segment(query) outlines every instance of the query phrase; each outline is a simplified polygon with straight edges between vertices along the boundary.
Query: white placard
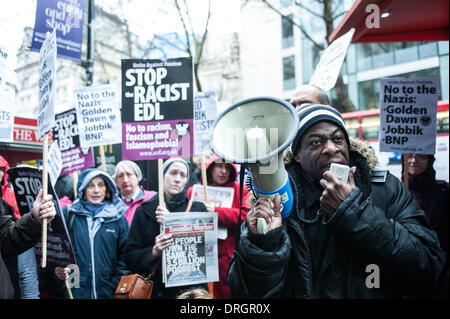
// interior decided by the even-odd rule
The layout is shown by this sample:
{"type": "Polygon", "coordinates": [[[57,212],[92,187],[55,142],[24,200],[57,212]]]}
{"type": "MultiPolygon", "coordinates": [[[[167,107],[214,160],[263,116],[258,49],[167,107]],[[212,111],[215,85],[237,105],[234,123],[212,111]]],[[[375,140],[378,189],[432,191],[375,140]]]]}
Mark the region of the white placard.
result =
{"type": "MultiPolygon", "coordinates": [[[[208,198],[209,203],[216,207],[232,208],[234,197],[234,188],[232,187],[206,186],[207,190],[208,198]]],[[[196,201],[206,202],[204,191],[204,186],[199,184],[193,185],[192,194],[193,200],[196,201]]],[[[228,232],[227,228],[219,226],[217,232],[217,238],[223,240],[227,239],[228,232]]]]}
{"type": "Polygon", "coordinates": [[[8,58],[10,54],[10,50],[4,44],[0,43],[0,89],[5,82],[5,76],[7,71],[8,65],[8,58]]]}
{"type": "Polygon", "coordinates": [[[211,132],[213,123],[217,116],[217,101],[216,97],[215,92],[200,92],[195,95],[194,102],[194,139],[195,155],[211,155],[211,149],[209,144],[210,140],[210,132],[211,132]]]}
{"type": "Polygon", "coordinates": [[[427,154],[434,154],[436,142],[436,122],[437,104],[439,92],[439,81],[437,77],[424,77],[420,78],[382,78],[380,86],[380,128],[379,132],[380,152],[387,152],[410,153],[427,154]]]}
{"type": "Polygon", "coordinates": [[[39,94],[37,125],[37,137],[40,138],[46,133],[52,129],[55,125],[54,101],[56,96],[56,59],[57,55],[56,36],[55,28],[52,33],[47,37],[42,45],[40,52],[39,65],[39,80],[38,84],[39,94]]]}
{"type": "Polygon", "coordinates": [[[62,157],[61,152],[59,148],[58,143],[53,142],[50,148],[48,158],[48,170],[52,186],[54,187],[61,172],[62,168],[62,157]]]}
{"type": "Polygon", "coordinates": [[[309,84],[319,87],[326,91],[330,90],[334,87],[347,52],[348,47],[350,43],[355,30],[353,27],[347,33],[343,35],[328,46],[323,52],[319,62],[310,80],[309,84]]]}
{"type": "Polygon", "coordinates": [[[217,213],[201,212],[189,212],[187,213],[172,213],[165,216],[163,228],[164,234],[172,234],[174,241],[171,245],[163,250],[162,257],[162,265],[163,281],[166,287],[170,287],[197,284],[209,282],[219,281],[218,270],[217,224],[217,213]]]}
{"type": "Polygon", "coordinates": [[[92,147],[104,145],[122,143],[122,130],[120,109],[115,88],[110,85],[100,85],[80,88],[75,90],[76,107],[80,144],[82,148],[92,147]]]}
{"type": "Polygon", "coordinates": [[[4,86],[0,85],[0,141],[5,142],[12,142],[13,140],[14,125],[15,107],[15,100],[14,95],[15,95],[14,91],[7,86],[3,85],[4,86]]]}

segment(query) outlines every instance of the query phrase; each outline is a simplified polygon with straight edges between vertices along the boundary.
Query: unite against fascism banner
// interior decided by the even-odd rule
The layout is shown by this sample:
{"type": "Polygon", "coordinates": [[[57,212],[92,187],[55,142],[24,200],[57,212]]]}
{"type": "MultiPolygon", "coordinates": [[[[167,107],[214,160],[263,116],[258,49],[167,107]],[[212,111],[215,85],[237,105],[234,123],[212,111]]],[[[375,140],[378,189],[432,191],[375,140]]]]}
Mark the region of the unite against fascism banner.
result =
{"type": "Polygon", "coordinates": [[[191,58],[178,58],[169,60],[127,59],[122,60],[122,160],[149,160],[174,157],[193,157],[193,100],[193,67],[191,58]]]}
{"type": "MultiPolygon", "coordinates": [[[[56,216],[49,225],[47,236],[47,265],[65,267],[71,264],[76,264],[75,257],[66,225],[64,217],[60,208],[58,198],[51,184],[52,183],[48,183],[48,194],[53,195],[53,202],[55,206],[56,216]]],[[[8,172],[12,182],[20,214],[23,215],[31,211],[34,202],[37,195],[42,187],[42,171],[34,167],[29,167],[17,167],[9,169],[8,172]]],[[[42,256],[41,248],[43,243],[40,241],[35,247],[36,256],[39,263],[42,256]]]]}
{"type": "Polygon", "coordinates": [[[122,139],[121,132],[120,107],[118,103],[118,99],[115,88],[111,85],[101,85],[97,86],[91,86],[75,89],[76,106],[79,137],[81,147],[92,147],[112,144],[121,143],[122,139]]]}
{"type": "Polygon", "coordinates": [[[437,77],[424,77],[420,78],[382,78],[380,86],[380,128],[379,132],[380,152],[416,153],[421,154],[434,154],[436,142],[437,106],[439,91],[439,81],[437,77]]]}
{"type": "Polygon", "coordinates": [[[95,166],[94,160],[94,156],[92,148],[81,148],[79,140],[76,109],[72,109],[55,115],[56,126],[53,131],[53,137],[58,144],[61,152],[62,166],[61,175],[64,175],[74,171],[81,170],[95,166]]]}
{"type": "Polygon", "coordinates": [[[210,133],[212,130],[212,126],[217,116],[217,102],[215,92],[200,92],[195,95],[194,102],[194,121],[195,155],[201,155],[203,154],[208,155],[212,152],[209,144],[210,138],[210,133]]]}

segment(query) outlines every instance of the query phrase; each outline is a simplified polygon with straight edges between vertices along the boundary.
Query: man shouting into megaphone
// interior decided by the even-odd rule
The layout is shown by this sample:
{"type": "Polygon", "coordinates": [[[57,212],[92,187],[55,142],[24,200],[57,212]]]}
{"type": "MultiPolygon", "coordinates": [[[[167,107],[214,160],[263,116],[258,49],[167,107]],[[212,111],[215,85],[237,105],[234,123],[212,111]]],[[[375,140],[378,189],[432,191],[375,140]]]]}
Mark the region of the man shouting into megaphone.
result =
{"type": "Polygon", "coordinates": [[[400,181],[388,172],[376,169],[376,156],[366,143],[354,140],[350,141],[342,116],[337,110],[329,106],[318,104],[310,104],[299,107],[299,130],[291,145],[292,153],[286,152],[284,162],[294,194],[294,203],[291,212],[281,217],[279,195],[272,201],[266,197],[259,198],[253,205],[243,225],[238,251],[231,263],[228,276],[232,298],[392,298],[406,296],[427,296],[441,277],[445,257],[434,231],[430,229],[424,214],[400,181]],[[348,177],[341,181],[331,167],[337,164],[348,166],[348,177]],[[262,235],[257,231],[257,218],[264,218],[268,224],[268,232],[262,235]],[[367,269],[376,269],[377,273],[370,273],[367,269]]]}

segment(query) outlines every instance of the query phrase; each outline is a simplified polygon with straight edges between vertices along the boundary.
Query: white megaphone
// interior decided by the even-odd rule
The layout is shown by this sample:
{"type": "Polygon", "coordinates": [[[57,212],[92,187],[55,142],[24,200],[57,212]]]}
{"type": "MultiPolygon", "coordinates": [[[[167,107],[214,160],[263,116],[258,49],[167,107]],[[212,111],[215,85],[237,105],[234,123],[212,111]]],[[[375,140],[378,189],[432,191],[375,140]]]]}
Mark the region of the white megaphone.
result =
{"type": "MultiPolygon", "coordinates": [[[[213,124],[210,141],[210,146],[214,153],[225,161],[243,165],[247,168],[252,179],[253,187],[258,196],[273,198],[279,193],[281,200],[282,218],[288,217],[293,207],[293,196],[288,176],[283,163],[283,151],[290,145],[298,130],[299,120],[298,115],[292,105],[281,99],[270,97],[257,97],[244,100],[233,105],[220,114],[213,124]]],[[[258,218],[258,232],[263,233],[267,232],[267,225],[263,218],[258,218]]]]}

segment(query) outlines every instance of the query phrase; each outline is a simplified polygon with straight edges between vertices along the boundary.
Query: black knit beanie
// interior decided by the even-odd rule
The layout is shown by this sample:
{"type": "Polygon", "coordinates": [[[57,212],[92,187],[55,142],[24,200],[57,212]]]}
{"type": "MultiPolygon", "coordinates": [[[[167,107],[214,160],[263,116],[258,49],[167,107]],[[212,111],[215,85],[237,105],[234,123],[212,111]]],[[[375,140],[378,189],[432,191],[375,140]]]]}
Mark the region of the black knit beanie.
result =
{"type": "Polygon", "coordinates": [[[330,122],[336,125],[341,128],[344,133],[347,144],[350,149],[350,143],[347,130],[345,126],[345,123],[340,113],[334,108],[330,106],[318,104],[308,104],[303,106],[298,110],[299,118],[299,128],[296,136],[293,141],[291,145],[292,152],[295,156],[298,146],[299,147],[301,138],[304,133],[311,127],[317,123],[321,121],[325,121],[330,122]]]}

